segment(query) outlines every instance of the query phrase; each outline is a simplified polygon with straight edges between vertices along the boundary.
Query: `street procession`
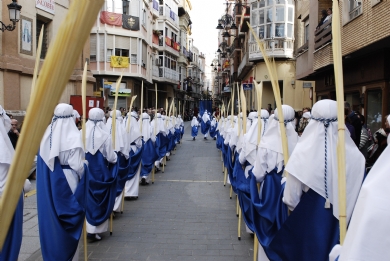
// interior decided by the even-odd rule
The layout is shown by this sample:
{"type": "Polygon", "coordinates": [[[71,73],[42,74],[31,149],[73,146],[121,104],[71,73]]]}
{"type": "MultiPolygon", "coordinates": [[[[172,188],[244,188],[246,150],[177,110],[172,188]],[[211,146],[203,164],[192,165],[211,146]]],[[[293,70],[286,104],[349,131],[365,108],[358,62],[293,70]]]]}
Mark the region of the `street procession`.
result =
{"type": "Polygon", "coordinates": [[[390,1],[330,0],[309,1],[275,0],[40,0],[6,0],[1,3],[0,88],[0,261],[142,260],[157,261],[173,260],[334,261],[373,261],[390,260],[390,210],[385,206],[390,200],[388,177],[390,150],[387,145],[390,141],[390,47],[390,28],[381,27],[390,8],[390,1]]]}

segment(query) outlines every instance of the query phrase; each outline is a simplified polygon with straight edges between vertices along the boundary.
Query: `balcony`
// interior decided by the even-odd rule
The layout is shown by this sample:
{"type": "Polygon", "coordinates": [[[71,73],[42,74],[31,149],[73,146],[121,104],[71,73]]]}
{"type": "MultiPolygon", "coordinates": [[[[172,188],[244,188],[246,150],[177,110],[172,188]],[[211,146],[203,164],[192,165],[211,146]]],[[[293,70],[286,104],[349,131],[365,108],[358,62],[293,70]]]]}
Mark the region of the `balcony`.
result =
{"type": "Polygon", "coordinates": [[[164,6],[160,5],[159,8],[159,17],[160,19],[164,19],[170,22],[174,25],[178,27],[179,27],[179,16],[171,10],[172,9],[167,6],[164,6]]]}
{"type": "MultiPolygon", "coordinates": [[[[267,53],[270,58],[283,58],[287,59],[289,58],[293,58],[293,40],[291,39],[279,38],[276,38],[272,39],[267,39],[263,40],[265,49],[266,49],[267,53]]],[[[260,60],[264,59],[262,54],[257,44],[257,42],[252,42],[250,43],[249,44],[249,60],[252,61],[260,60]]]]}
{"type": "Polygon", "coordinates": [[[165,37],[165,42],[166,46],[168,46],[172,48],[174,50],[178,52],[180,52],[180,44],[176,42],[172,41],[174,40],[168,37],[165,37]]]}
{"type": "Polygon", "coordinates": [[[314,45],[314,49],[317,50],[323,46],[331,42],[332,38],[332,27],[331,25],[332,21],[330,20],[325,23],[315,32],[314,45]]]}
{"type": "Polygon", "coordinates": [[[308,50],[308,42],[306,42],[306,43],[297,49],[296,55],[299,55],[303,53],[308,50]]]}
{"type": "Polygon", "coordinates": [[[239,66],[237,71],[237,75],[238,79],[243,79],[246,75],[252,69],[253,63],[251,62],[249,62],[249,54],[247,51],[243,57],[243,58],[239,66]]]}
{"type": "MultiPolygon", "coordinates": [[[[231,45],[229,47],[230,53],[230,57],[233,57],[234,56],[236,52],[240,51],[242,49],[242,45],[240,41],[235,41],[237,40],[233,41],[231,45]]],[[[235,39],[239,40],[238,38],[235,39]]]]}
{"type": "Polygon", "coordinates": [[[152,43],[156,45],[157,46],[159,46],[159,35],[153,33],[152,36],[152,43]]]}
{"type": "Polygon", "coordinates": [[[160,78],[159,81],[162,81],[167,80],[174,83],[178,83],[179,81],[179,73],[171,69],[163,67],[153,66],[152,75],[156,78],[160,78]]]}
{"type": "Polygon", "coordinates": [[[157,0],[153,0],[152,13],[154,19],[155,17],[155,19],[159,17],[159,4],[157,0]]]}
{"type": "Polygon", "coordinates": [[[250,8],[241,8],[243,9],[241,17],[240,26],[240,33],[243,32],[248,32],[249,30],[249,26],[248,28],[247,22],[250,22],[250,8]]]}

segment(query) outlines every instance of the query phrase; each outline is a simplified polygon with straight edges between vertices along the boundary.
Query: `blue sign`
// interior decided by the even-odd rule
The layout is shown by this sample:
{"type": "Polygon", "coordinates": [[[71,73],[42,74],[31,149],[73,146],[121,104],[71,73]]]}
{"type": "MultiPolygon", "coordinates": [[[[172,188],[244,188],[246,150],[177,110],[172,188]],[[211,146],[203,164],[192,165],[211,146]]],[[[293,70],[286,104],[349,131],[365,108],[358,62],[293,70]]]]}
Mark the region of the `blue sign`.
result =
{"type": "Polygon", "coordinates": [[[252,90],[253,88],[253,83],[243,83],[243,90],[252,90]]]}

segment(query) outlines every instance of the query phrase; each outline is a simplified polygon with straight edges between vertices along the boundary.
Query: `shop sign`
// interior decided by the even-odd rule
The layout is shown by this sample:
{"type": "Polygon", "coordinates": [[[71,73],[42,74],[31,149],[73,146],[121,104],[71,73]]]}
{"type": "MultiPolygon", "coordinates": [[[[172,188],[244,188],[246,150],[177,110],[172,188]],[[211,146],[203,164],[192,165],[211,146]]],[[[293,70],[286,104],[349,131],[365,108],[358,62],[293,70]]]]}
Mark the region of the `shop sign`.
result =
{"type": "Polygon", "coordinates": [[[53,0],[36,0],[36,8],[40,9],[52,14],[55,14],[55,1],[53,0]]]}

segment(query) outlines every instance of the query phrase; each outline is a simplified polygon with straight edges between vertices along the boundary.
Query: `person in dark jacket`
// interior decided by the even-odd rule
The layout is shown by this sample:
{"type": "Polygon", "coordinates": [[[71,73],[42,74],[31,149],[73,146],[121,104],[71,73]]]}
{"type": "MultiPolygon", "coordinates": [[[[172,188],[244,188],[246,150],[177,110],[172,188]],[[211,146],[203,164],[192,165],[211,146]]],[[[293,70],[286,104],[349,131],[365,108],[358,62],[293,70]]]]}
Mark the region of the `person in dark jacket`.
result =
{"type": "Polygon", "coordinates": [[[353,139],[357,147],[359,147],[360,141],[361,132],[362,126],[361,121],[356,113],[352,110],[350,105],[349,103],[345,101],[344,103],[345,111],[348,113],[347,116],[350,120],[351,125],[354,127],[355,134],[354,132],[355,139],[354,137],[353,139]]]}

